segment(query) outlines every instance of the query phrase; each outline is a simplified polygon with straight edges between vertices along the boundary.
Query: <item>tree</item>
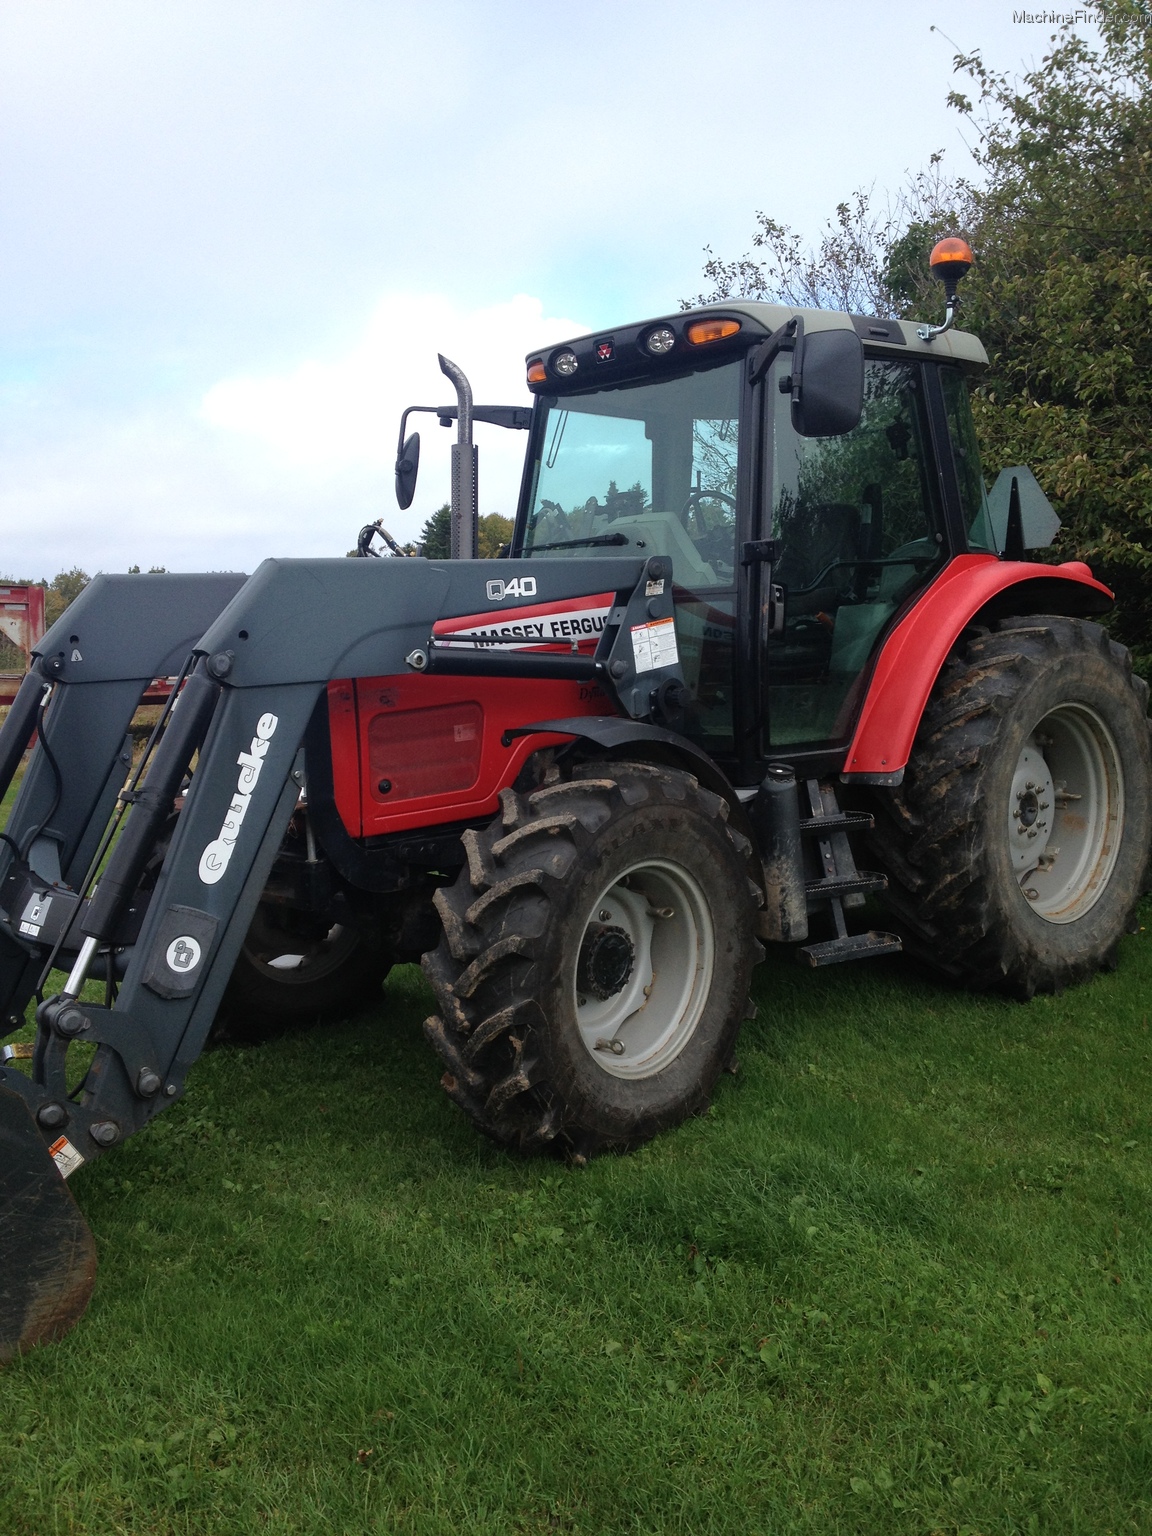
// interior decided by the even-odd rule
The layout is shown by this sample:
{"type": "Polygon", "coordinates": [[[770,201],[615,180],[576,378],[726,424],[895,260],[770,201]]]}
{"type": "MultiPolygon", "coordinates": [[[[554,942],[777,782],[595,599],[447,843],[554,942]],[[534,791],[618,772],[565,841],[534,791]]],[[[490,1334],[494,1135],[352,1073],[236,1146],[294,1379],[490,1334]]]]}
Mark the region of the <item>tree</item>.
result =
{"type": "Polygon", "coordinates": [[[975,156],[987,179],[978,194],[972,238],[977,264],[965,288],[966,320],[983,338],[992,359],[987,381],[975,403],[982,442],[991,463],[1028,462],[1065,521],[1056,553],[1088,560],[1121,598],[1112,626],[1147,669],[1152,659],[1152,451],[1147,429],[1152,403],[1152,36],[1144,11],[1129,0],[1119,0],[1101,13],[1102,44],[1098,51],[1066,28],[1040,65],[1019,83],[989,69],[977,53],[955,60],[976,86],[978,107],[958,92],[951,99],[979,131],[975,156]]]}
{"type": "Polygon", "coordinates": [[[450,557],[451,517],[451,505],[445,504],[429,517],[421,531],[418,542],[422,546],[424,556],[429,559],[446,559],[450,557]]]}
{"type": "MultiPolygon", "coordinates": [[[[418,542],[423,545],[423,555],[430,559],[450,559],[451,521],[451,507],[446,503],[429,517],[421,531],[418,542]]],[[[513,520],[492,512],[480,518],[478,525],[478,546],[480,558],[495,558],[502,544],[510,541],[513,529],[513,520]]]]}
{"type": "Polygon", "coordinates": [[[859,189],[837,207],[834,218],[824,225],[817,248],[806,248],[800,235],[758,210],[751,251],[732,261],[724,261],[707,248],[704,275],[711,287],[683,303],[684,308],[736,298],[747,298],[801,307],[832,309],[891,318],[921,301],[932,285],[927,269],[927,252],[942,233],[954,233],[969,222],[971,190],[965,183],[948,181],[942,169],[942,153],[932,155],[928,169],[912,177],[903,190],[882,209],[876,205],[875,189],[859,189]]]}
{"type": "Polygon", "coordinates": [[[1095,50],[1069,26],[1054,36],[1049,54],[1020,81],[991,70],[978,53],[956,56],[953,68],[973,83],[975,100],[956,90],[948,98],[973,128],[976,175],[971,181],[945,179],[939,155],[880,213],[872,192],[859,192],[837,209],[814,250],[762,212],[751,252],[729,263],[708,252],[704,272],[713,287],[693,302],[749,297],[907,318],[939,311],[939,291],[927,272],[927,253],[942,234],[962,234],[972,243],[977,263],[962,289],[962,323],[983,338],[991,365],[973,403],[987,472],[1014,463],[1029,463],[1064,522],[1052,558],[1084,558],[1119,594],[1112,629],[1135,651],[1140,669],[1152,673],[1152,450],[1146,427],[1152,407],[1152,27],[1137,0],[1115,0],[1100,13],[1101,45],[1095,50]]]}
{"type": "Polygon", "coordinates": [[[48,628],[52,625],[90,582],[90,575],[77,566],[73,566],[70,570],[60,572],[46,585],[45,602],[45,618],[48,628]]]}
{"type": "Polygon", "coordinates": [[[479,518],[478,535],[478,549],[480,558],[496,558],[502,546],[511,542],[514,524],[512,520],[500,514],[491,513],[479,518]]]}

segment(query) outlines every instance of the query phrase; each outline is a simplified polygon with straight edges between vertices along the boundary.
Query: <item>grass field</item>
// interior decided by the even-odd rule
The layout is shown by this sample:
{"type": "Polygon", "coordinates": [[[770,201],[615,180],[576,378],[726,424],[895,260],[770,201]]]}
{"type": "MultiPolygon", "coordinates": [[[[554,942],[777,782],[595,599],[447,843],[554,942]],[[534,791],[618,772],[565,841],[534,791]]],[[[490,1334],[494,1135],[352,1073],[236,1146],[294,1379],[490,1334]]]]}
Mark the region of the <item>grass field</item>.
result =
{"type": "Polygon", "coordinates": [[[899,960],[807,974],[783,954],[761,968],[737,1077],[724,1079],[712,1112],[633,1155],[580,1168],[512,1159],[478,1140],[443,1094],[419,1025],[430,1003],[418,970],[393,972],[380,1009],[333,1027],[203,1057],[184,1102],[72,1182],[99,1242],[102,1268],[89,1314],[69,1339],[30,1355],[0,1376],[0,1529],[8,1536],[121,1533],[623,1533],[916,1534],[1152,1532],[1152,1204],[1152,946],[1143,932],[1126,941],[1119,970],[1073,992],[1023,1005],[944,990],[899,960]]]}

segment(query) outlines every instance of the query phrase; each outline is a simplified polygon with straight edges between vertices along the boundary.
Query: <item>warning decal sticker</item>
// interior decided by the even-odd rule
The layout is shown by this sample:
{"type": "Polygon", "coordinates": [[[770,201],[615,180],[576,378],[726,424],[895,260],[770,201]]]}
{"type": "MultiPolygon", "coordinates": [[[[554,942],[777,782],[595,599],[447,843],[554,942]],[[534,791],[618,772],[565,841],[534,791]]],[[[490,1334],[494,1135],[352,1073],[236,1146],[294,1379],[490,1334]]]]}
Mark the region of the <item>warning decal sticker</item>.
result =
{"type": "Polygon", "coordinates": [[[86,1159],[66,1137],[62,1136],[49,1146],[49,1151],[62,1177],[66,1179],[81,1166],[86,1159]]]}
{"type": "Polygon", "coordinates": [[[674,618],[667,618],[632,627],[631,634],[635,660],[635,671],[640,674],[678,663],[678,653],[674,618]]]}

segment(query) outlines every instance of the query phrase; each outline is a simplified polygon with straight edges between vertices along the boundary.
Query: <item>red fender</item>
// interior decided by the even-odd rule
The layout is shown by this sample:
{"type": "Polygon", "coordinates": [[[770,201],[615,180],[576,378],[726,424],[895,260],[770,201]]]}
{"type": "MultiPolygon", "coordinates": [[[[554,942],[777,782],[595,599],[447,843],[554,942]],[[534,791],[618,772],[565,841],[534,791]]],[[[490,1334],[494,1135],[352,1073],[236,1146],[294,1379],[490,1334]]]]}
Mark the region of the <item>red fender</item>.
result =
{"type": "Polygon", "coordinates": [[[1110,590],[1093,577],[1087,564],[1071,561],[1058,566],[1002,561],[992,554],[956,556],[889,635],[878,657],[842,772],[845,779],[866,774],[872,782],[898,782],[908,761],[921,716],[944,661],[961,632],[987,604],[1011,587],[1032,588],[1023,598],[1024,611],[1076,613],[1108,611],[1114,597],[1110,590]]]}

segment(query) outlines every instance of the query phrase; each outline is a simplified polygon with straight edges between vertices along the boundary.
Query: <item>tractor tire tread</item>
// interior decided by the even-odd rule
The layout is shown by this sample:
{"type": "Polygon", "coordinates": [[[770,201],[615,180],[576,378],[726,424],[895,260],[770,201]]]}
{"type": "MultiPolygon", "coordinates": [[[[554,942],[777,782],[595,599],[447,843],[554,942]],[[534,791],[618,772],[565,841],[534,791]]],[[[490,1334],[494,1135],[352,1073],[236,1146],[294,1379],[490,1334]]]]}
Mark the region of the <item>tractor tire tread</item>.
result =
{"type": "Polygon", "coordinates": [[[962,641],[945,666],[925,709],[902,786],[869,793],[867,807],[876,816],[876,827],[867,839],[872,856],[889,881],[885,899],[910,954],[974,990],[999,989],[1027,998],[1039,990],[1059,990],[1108,962],[1115,945],[1090,957],[1059,958],[1043,966],[1014,947],[998,917],[982,868],[987,832],[975,812],[999,731],[1023,691],[1040,675],[1073,654],[1101,657],[1131,688],[1133,705],[1145,716],[1149,689],[1132,671],[1130,655],[1097,624],[1058,616],[1004,618],[993,631],[962,641]]]}

